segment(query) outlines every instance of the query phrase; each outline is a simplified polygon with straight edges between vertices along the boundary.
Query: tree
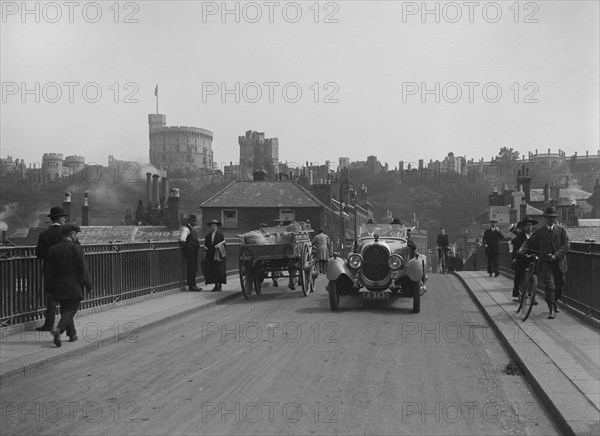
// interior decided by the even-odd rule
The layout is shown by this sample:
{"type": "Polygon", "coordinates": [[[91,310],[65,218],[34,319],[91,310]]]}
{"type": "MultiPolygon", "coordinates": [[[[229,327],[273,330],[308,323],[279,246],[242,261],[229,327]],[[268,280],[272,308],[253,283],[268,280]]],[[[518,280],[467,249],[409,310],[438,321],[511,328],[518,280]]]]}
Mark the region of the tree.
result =
{"type": "Polygon", "coordinates": [[[519,152],[507,147],[502,147],[500,150],[496,159],[502,161],[515,161],[519,159],[519,152]]]}

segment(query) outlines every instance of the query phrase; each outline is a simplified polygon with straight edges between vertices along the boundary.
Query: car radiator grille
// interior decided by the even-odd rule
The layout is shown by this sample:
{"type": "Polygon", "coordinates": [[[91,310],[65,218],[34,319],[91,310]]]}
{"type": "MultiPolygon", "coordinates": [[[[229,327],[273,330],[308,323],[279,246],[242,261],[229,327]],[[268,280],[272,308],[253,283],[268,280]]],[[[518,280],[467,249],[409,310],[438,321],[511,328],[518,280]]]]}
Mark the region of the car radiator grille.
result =
{"type": "Polygon", "coordinates": [[[363,254],[364,263],[362,269],[365,278],[372,281],[378,281],[382,280],[387,276],[389,271],[388,260],[388,253],[385,248],[377,246],[373,246],[366,249],[363,254]]]}

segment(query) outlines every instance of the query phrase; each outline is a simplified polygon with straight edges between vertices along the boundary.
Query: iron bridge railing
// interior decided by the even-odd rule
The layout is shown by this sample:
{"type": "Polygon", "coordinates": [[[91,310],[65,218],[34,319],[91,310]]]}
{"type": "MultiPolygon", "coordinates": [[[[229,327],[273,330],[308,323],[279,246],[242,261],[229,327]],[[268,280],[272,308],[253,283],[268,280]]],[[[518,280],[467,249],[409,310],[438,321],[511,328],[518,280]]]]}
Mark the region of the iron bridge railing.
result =
{"type": "MultiPolygon", "coordinates": [[[[83,245],[94,288],[93,294],[81,303],[81,309],[86,309],[103,306],[151,294],[184,287],[185,283],[185,262],[178,242],[148,242],[143,243],[83,245]]],[[[42,275],[42,261],[35,257],[35,247],[0,247],[0,328],[37,320],[45,317],[45,302],[42,275]]],[[[228,274],[238,272],[239,242],[228,242],[227,247],[226,269],[228,274]]],[[[204,279],[199,265],[197,279],[204,279]]],[[[199,264],[204,253],[204,248],[200,247],[199,264]]]]}

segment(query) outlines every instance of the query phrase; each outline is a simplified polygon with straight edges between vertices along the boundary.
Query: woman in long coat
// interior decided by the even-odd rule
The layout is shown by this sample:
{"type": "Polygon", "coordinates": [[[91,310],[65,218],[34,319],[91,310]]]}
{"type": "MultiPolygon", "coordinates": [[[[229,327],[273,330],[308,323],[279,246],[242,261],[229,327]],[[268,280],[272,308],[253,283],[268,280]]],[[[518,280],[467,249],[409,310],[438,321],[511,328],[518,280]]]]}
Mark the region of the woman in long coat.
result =
{"type": "Polygon", "coordinates": [[[219,230],[222,224],[217,220],[213,220],[207,224],[212,230],[205,236],[205,262],[206,260],[205,280],[206,284],[214,284],[213,292],[222,290],[222,284],[226,284],[226,272],[225,239],[223,234],[219,230]]]}

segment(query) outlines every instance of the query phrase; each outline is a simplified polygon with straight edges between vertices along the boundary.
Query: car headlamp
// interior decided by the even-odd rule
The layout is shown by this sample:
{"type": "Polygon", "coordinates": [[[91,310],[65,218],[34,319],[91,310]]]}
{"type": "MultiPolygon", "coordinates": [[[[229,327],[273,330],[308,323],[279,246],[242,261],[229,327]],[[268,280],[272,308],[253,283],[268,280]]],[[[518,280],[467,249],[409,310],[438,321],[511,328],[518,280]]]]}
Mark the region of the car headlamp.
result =
{"type": "Polygon", "coordinates": [[[396,254],[394,254],[389,257],[388,261],[388,265],[391,269],[396,270],[401,268],[403,264],[403,260],[401,256],[396,254]]]}
{"type": "Polygon", "coordinates": [[[354,269],[358,269],[361,267],[363,260],[361,255],[356,253],[354,253],[350,255],[348,259],[348,266],[354,269]]]}

